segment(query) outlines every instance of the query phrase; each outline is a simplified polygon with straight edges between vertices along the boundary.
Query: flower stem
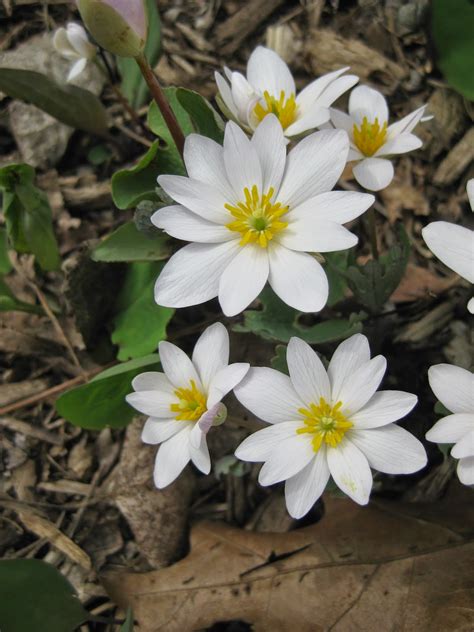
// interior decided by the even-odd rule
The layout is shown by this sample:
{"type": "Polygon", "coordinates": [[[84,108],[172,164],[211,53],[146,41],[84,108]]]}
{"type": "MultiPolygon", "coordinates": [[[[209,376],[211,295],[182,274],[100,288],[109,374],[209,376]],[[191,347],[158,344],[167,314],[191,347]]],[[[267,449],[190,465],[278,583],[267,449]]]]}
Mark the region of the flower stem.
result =
{"type": "Polygon", "coordinates": [[[372,255],[375,260],[379,260],[379,254],[377,242],[376,222],[375,217],[375,212],[373,207],[368,210],[366,215],[367,219],[369,233],[372,255]]]}
{"type": "Polygon", "coordinates": [[[160,85],[157,78],[144,54],[135,58],[138,65],[151,93],[161,112],[179,152],[183,157],[184,143],[184,135],[160,85]]]}

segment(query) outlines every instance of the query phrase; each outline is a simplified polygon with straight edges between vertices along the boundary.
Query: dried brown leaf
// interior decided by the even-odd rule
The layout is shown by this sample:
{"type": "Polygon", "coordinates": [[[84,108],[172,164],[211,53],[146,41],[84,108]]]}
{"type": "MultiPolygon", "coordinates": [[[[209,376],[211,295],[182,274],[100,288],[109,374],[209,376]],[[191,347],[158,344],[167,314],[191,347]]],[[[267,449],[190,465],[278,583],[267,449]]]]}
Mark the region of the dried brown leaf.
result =
{"type": "Polygon", "coordinates": [[[409,302],[435,295],[440,294],[458,283],[459,277],[454,274],[445,277],[437,275],[428,269],[409,263],[406,269],[405,274],[396,290],[391,297],[391,301],[395,303],[409,302]]]}
{"type": "MultiPolygon", "coordinates": [[[[291,629],[306,632],[361,630],[365,631],[400,630],[411,632],[471,629],[474,624],[472,568],[474,561],[473,527],[467,533],[464,524],[469,511],[458,511],[458,517],[465,530],[452,520],[447,527],[438,513],[429,512],[430,520],[423,520],[423,507],[415,518],[399,509],[395,502],[361,508],[346,499],[327,499],[327,514],[318,524],[285,534],[264,534],[235,529],[220,523],[201,523],[194,528],[191,540],[192,550],[188,557],[168,568],[144,574],[115,573],[102,578],[109,593],[120,605],[131,605],[143,632],[186,632],[207,627],[218,621],[241,620],[252,623],[255,631],[285,632],[291,629]]],[[[452,511],[448,503],[439,509],[441,514],[452,511]]]]}

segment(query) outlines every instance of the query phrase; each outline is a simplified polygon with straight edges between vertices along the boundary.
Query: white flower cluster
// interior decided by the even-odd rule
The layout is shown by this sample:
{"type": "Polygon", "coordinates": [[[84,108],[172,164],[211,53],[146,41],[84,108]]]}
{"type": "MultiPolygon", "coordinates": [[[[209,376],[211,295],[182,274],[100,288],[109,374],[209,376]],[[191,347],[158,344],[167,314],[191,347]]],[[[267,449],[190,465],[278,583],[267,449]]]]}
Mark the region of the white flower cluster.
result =
{"type": "MultiPolygon", "coordinates": [[[[421,141],[412,131],[423,118],[425,105],[390,125],[388,107],[383,94],[361,85],[350,94],[348,114],[332,108],[332,103],[359,80],[344,68],[319,78],[297,94],[293,77],[286,64],[272,51],[259,46],[248,59],[247,76],[225,68],[225,77],[216,73],[221,108],[229,117],[222,146],[205,136],[190,134],[183,149],[187,176],[161,175],[158,184],[176,204],[157,210],[152,217],[153,224],[173,237],[190,242],[170,258],[155,285],[156,303],[170,307],[193,306],[217,297],[225,316],[238,315],[257,297],[267,282],[284,302],[302,312],[318,312],[327,304],[328,280],[314,253],[349,249],[357,243],[357,236],[343,225],[362,215],[375,200],[370,193],[333,190],[348,161],[354,162],[353,174],[362,187],[374,192],[389,185],[395,172],[388,157],[421,147],[421,141]]],[[[191,360],[176,346],[162,341],[159,350],[164,373],[146,373],[135,378],[128,403],[149,417],[142,432],[145,443],[161,444],[156,457],[155,482],[160,489],[173,481],[190,460],[205,474],[211,470],[206,438],[208,429],[225,421],[226,411],[221,399],[232,390],[242,404],[269,426],[249,436],[236,451],[237,458],[264,463],[258,479],[263,486],[284,481],[287,509],[296,519],[305,515],[324,491],[330,476],[343,492],[360,504],[367,504],[372,486],[372,469],[391,474],[408,474],[422,469],[427,461],[425,449],[418,439],[395,423],[410,412],[418,400],[414,394],[378,389],[387,367],[384,356],[370,357],[369,340],[359,333],[339,345],[326,370],[316,352],[299,338],[291,338],[287,351],[289,376],[270,368],[251,368],[246,364],[229,364],[229,339],[226,329],[217,322],[200,336],[191,360]]],[[[427,435],[428,440],[455,443],[451,454],[459,460],[458,473],[462,482],[474,485],[474,386],[472,373],[449,365],[438,365],[430,369],[429,380],[435,394],[452,413],[437,423],[427,435]]],[[[423,235],[435,255],[473,283],[473,232],[437,221],[426,228],[423,235]]]]}

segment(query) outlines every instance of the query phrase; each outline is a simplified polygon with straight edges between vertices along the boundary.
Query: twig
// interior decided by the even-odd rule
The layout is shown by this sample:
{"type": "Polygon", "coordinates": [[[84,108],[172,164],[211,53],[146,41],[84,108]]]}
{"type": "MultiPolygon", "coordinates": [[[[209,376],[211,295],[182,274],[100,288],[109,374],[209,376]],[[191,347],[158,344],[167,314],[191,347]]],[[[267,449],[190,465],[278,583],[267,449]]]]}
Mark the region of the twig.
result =
{"type": "Polygon", "coordinates": [[[22,408],[27,407],[49,398],[69,389],[83,382],[87,382],[91,378],[116,363],[112,363],[104,367],[97,367],[65,382],[52,387],[34,395],[0,408],[0,416],[9,414],[22,408]]]}
{"type": "Polygon", "coordinates": [[[179,152],[183,157],[184,143],[184,135],[160,85],[157,78],[144,54],[139,55],[141,56],[136,57],[136,61],[139,67],[151,93],[161,112],[179,152]]]}

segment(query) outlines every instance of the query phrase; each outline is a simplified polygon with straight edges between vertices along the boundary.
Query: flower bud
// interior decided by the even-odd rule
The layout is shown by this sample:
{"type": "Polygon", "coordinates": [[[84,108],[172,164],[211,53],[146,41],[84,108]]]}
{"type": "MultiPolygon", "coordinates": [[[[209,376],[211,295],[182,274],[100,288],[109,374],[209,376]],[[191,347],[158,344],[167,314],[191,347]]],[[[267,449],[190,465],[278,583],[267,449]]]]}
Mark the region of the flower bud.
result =
{"type": "Polygon", "coordinates": [[[68,23],[67,28],[62,27],[57,30],[53,39],[53,44],[56,50],[65,58],[74,61],[67,78],[68,82],[73,80],[82,73],[88,63],[96,57],[97,49],[89,40],[86,32],[81,25],[73,23],[68,23]]]}
{"type": "Polygon", "coordinates": [[[124,57],[136,57],[142,53],[146,43],[148,27],[148,21],[145,0],[76,0],[82,19],[89,31],[100,46],[111,53],[124,57]]]}

